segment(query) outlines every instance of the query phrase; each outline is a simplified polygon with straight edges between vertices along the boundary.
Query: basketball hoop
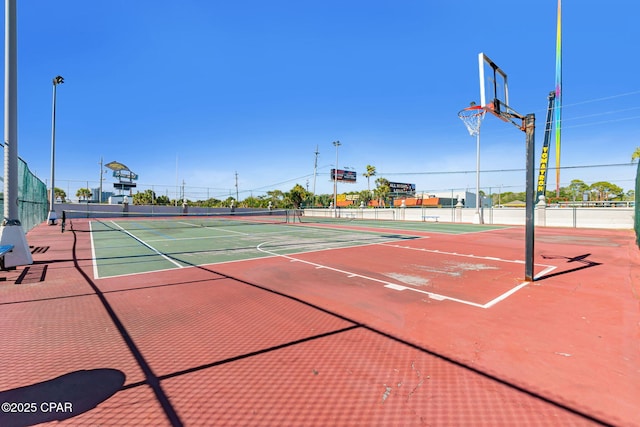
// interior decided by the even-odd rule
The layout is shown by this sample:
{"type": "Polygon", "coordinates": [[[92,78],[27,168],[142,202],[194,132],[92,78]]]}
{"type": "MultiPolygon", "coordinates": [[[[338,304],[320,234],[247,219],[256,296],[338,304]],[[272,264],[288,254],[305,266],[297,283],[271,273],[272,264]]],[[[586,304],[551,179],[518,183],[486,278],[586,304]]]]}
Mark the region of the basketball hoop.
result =
{"type": "Polygon", "coordinates": [[[485,114],[485,109],[478,105],[474,105],[469,107],[465,108],[458,113],[458,117],[462,120],[470,134],[472,136],[478,135],[480,131],[480,126],[485,114]]]}

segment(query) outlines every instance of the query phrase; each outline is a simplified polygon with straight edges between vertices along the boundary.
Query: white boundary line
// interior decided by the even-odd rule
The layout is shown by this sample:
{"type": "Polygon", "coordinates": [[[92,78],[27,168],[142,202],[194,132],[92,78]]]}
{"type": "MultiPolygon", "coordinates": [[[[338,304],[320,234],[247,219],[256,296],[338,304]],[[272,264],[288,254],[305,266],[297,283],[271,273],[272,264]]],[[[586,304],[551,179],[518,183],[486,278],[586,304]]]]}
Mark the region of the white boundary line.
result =
{"type": "MultiPolygon", "coordinates": [[[[387,288],[399,291],[409,290],[427,295],[430,298],[439,301],[447,300],[479,308],[486,309],[491,307],[510,296],[530,283],[525,281],[515,287],[484,304],[477,303],[422,290],[363,275],[304,260],[287,255],[279,254],[260,247],[270,242],[264,242],[255,247],[258,251],[282,258],[288,259],[292,262],[299,262],[313,266],[317,269],[325,269],[346,275],[349,279],[355,277],[383,284],[387,288]]],[[[433,250],[422,249],[390,244],[380,243],[380,245],[414,250],[423,250],[428,252],[474,258],[513,263],[520,263],[524,264],[524,261],[516,260],[505,260],[494,257],[486,257],[433,250]]],[[[557,267],[548,265],[536,264],[548,267],[534,277],[536,278],[545,275],[557,267]]]]}
{"type": "Polygon", "coordinates": [[[92,228],[92,223],[90,220],[89,224],[91,240],[91,248],[92,260],[94,277],[95,279],[99,279],[98,270],[97,259],[95,251],[94,236],[94,234],[92,228]]]}
{"type": "MultiPolygon", "coordinates": [[[[255,248],[260,252],[270,254],[267,256],[259,256],[252,258],[240,259],[228,261],[213,262],[202,264],[198,264],[198,266],[212,266],[220,264],[226,264],[256,260],[260,260],[277,257],[283,257],[279,254],[272,254],[272,252],[255,248]]],[[[360,245],[344,246],[332,248],[328,248],[316,249],[305,251],[296,252],[295,255],[297,255],[343,249],[355,247],[362,247],[383,244],[376,242],[374,243],[368,243],[360,245]]],[[[101,277],[110,279],[110,278],[144,274],[151,274],[163,271],[169,271],[177,269],[175,268],[166,268],[168,269],[129,273],[101,277]]],[[[187,265],[186,266],[182,266],[179,268],[193,268],[195,265],[187,265]]],[[[209,238],[227,238],[232,236],[227,237],[223,236],[214,236],[209,238]]],[[[430,236],[422,236],[418,239],[428,239],[430,236]]],[[[158,241],[162,242],[166,240],[157,239],[159,240],[150,240],[151,242],[158,241]]],[[[187,238],[188,239],[174,239],[177,240],[188,240],[193,238],[187,238]]],[[[273,234],[271,233],[260,233],[263,234],[273,234]]],[[[261,244],[268,243],[269,242],[264,242],[261,244]]],[[[201,238],[194,238],[195,239],[203,239],[201,238]]],[[[301,259],[300,262],[304,262],[301,259]]]]}
{"type": "Polygon", "coordinates": [[[394,244],[384,243],[380,243],[380,245],[388,246],[397,248],[404,249],[434,253],[448,255],[453,255],[463,257],[483,259],[503,262],[524,264],[524,261],[520,260],[508,260],[500,258],[495,257],[481,256],[470,254],[462,254],[455,252],[451,252],[436,250],[434,249],[416,248],[410,246],[406,246],[394,244]]]}
{"type": "Polygon", "coordinates": [[[157,254],[164,258],[175,265],[179,268],[183,268],[186,267],[177,262],[169,257],[165,254],[159,251],[147,243],[131,233],[123,228],[115,222],[110,221],[113,225],[119,228],[123,232],[139,242],[143,245],[147,247],[157,254]]]}
{"type": "MultiPolygon", "coordinates": [[[[203,226],[198,228],[203,228],[213,230],[218,230],[223,231],[227,233],[233,234],[237,234],[247,236],[250,234],[248,233],[241,232],[234,230],[227,230],[226,228],[218,226],[214,227],[210,226],[203,226]]],[[[180,222],[191,226],[195,228],[199,227],[198,226],[188,223],[180,222]]]]}

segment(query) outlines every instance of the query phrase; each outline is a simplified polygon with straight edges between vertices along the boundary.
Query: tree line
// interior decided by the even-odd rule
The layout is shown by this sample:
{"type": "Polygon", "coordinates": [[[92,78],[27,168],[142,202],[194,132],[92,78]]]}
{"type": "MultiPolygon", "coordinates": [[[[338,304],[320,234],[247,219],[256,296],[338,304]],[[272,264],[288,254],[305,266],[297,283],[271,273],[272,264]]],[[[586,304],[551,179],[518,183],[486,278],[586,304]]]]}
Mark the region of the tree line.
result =
{"type": "MultiPolygon", "coordinates": [[[[620,187],[614,184],[604,181],[599,181],[589,185],[581,180],[575,179],[566,187],[560,187],[558,196],[555,191],[546,191],[545,198],[547,203],[588,200],[589,201],[634,201],[635,193],[634,189],[626,192],[620,187]]],[[[487,195],[481,191],[481,195],[485,197],[490,197],[493,205],[503,204],[515,201],[524,201],[526,197],[526,192],[509,192],[487,195]]]]}
{"type": "MultiPolygon", "coordinates": [[[[204,200],[176,200],[164,195],[157,196],[153,190],[139,191],[132,196],[132,203],[138,205],[182,205],[185,201],[188,206],[220,208],[225,207],[252,208],[276,208],[285,209],[307,207],[329,207],[333,202],[333,194],[314,194],[308,191],[300,184],[296,184],[291,190],[287,191],[276,190],[268,191],[265,195],[248,197],[243,200],[237,200],[231,196],[223,200],[214,198],[204,200]]],[[[560,188],[557,196],[555,191],[546,191],[546,199],[548,203],[564,201],[581,201],[585,198],[591,201],[619,201],[634,200],[634,190],[625,191],[617,185],[604,181],[587,184],[583,180],[574,179],[568,186],[560,188]]],[[[367,190],[348,192],[341,194],[357,195],[357,200],[367,206],[372,199],[377,201],[379,206],[388,202],[391,191],[389,181],[385,178],[379,177],[374,180],[375,188],[371,189],[371,178],[377,176],[376,166],[366,165],[366,171],[362,174],[367,180],[367,190]]],[[[510,192],[487,194],[481,190],[481,196],[490,198],[493,205],[525,200],[526,192],[510,192]]],[[[87,188],[81,188],[75,193],[79,200],[89,200],[92,194],[91,190],[87,188]]],[[[56,199],[66,200],[65,191],[56,187],[54,191],[56,199]]],[[[631,158],[632,162],[640,158],[640,146],[633,153],[631,158]]]]}

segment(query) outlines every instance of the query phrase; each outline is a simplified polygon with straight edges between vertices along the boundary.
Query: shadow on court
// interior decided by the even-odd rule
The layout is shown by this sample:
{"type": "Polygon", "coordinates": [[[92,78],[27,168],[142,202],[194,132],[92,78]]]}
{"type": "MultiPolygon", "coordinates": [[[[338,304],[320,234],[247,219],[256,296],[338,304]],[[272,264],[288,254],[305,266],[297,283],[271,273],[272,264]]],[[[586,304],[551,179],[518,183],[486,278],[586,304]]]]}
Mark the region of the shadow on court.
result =
{"type": "Polygon", "coordinates": [[[572,257],[553,255],[542,255],[542,259],[566,259],[566,263],[574,263],[583,264],[572,268],[543,275],[537,278],[538,281],[548,279],[560,275],[567,274],[579,271],[585,269],[593,267],[603,265],[601,263],[586,259],[592,255],[590,252],[585,254],[572,257]]]}

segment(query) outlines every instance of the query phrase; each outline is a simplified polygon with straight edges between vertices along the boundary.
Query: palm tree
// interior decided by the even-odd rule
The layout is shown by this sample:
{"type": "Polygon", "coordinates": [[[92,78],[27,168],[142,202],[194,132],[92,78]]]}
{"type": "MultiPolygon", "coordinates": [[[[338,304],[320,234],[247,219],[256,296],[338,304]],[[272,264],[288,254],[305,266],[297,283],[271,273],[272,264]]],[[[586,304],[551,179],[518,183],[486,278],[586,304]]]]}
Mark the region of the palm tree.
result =
{"type": "Polygon", "coordinates": [[[631,160],[632,162],[637,159],[640,159],[640,147],[637,147],[633,153],[632,154],[631,160]]]}
{"type": "Polygon", "coordinates": [[[79,199],[79,200],[84,199],[88,201],[89,197],[91,197],[92,193],[90,189],[88,188],[80,188],[76,193],[76,197],[80,198],[79,199]]]}
{"type": "Polygon", "coordinates": [[[67,201],[66,200],[66,192],[63,190],[57,187],[55,187],[54,190],[55,200],[59,199],[63,202],[67,201]]]}
{"type": "Polygon", "coordinates": [[[377,187],[374,191],[378,199],[378,207],[384,204],[386,199],[391,191],[390,188],[389,181],[383,177],[376,179],[375,183],[376,183],[377,187]]]}
{"type": "Polygon", "coordinates": [[[371,165],[367,165],[366,168],[366,172],[362,175],[367,178],[369,192],[371,192],[370,187],[370,177],[375,176],[376,174],[376,169],[375,167],[371,165]]]}
{"type": "Polygon", "coordinates": [[[294,209],[299,209],[302,204],[304,200],[306,200],[310,193],[306,191],[304,187],[300,184],[296,184],[287,194],[287,198],[292,205],[294,209]]]}

